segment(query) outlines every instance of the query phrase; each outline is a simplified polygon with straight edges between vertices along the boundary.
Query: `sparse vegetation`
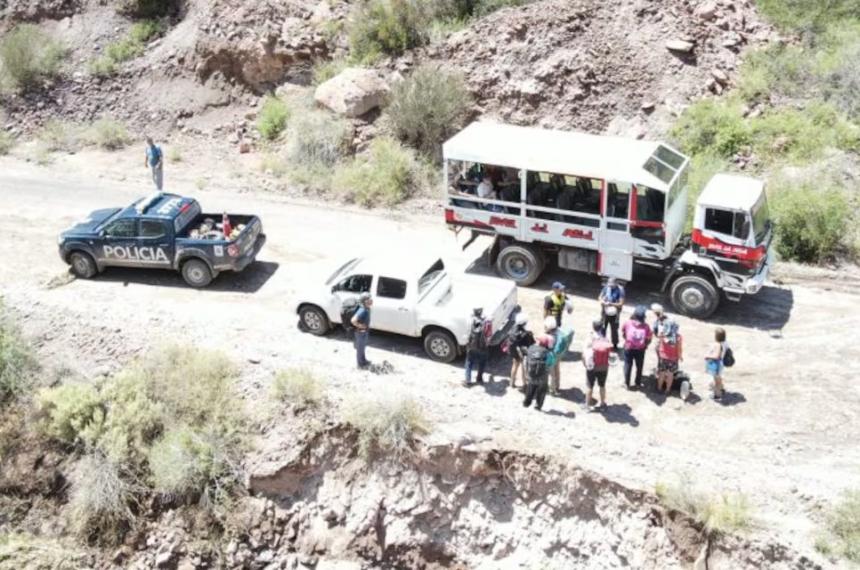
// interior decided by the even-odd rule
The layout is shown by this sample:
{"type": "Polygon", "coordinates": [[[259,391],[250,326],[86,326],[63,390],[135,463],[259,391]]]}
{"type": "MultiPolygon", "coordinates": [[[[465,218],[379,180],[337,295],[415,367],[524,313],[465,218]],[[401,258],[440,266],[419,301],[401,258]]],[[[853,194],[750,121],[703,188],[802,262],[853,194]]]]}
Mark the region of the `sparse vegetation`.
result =
{"type": "Polygon", "coordinates": [[[401,140],[430,157],[437,158],[441,157],[441,144],[462,127],[472,100],[464,79],[461,74],[447,71],[434,65],[425,65],[418,68],[406,79],[393,86],[390,102],[386,109],[386,114],[395,135],[401,140]]]}
{"type": "Polygon", "coordinates": [[[860,0],[821,0],[813,2],[806,0],[757,0],[756,4],[763,14],[776,24],[787,30],[799,30],[806,33],[813,33],[822,31],[832,24],[849,19],[857,19],[860,15],[860,0]]]}
{"type": "Polygon", "coordinates": [[[819,537],[816,541],[816,549],[826,555],[836,554],[854,563],[860,563],[860,491],[855,490],[845,493],[841,501],[832,509],[827,518],[827,536],[819,537]]]}
{"type": "Polygon", "coordinates": [[[294,117],[289,126],[289,140],[286,147],[285,157],[290,167],[290,178],[295,182],[319,188],[327,188],[331,185],[332,173],[336,165],[347,156],[351,129],[346,121],[329,113],[315,109],[309,108],[294,117]]]}
{"type": "Polygon", "coordinates": [[[126,36],[122,39],[107,46],[105,54],[93,61],[90,65],[90,72],[96,75],[110,75],[115,73],[121,63],[138,57],[144,53],[146,44],[154,38],[163,32],[163,27],[157,20],[145,20],[133,24],[126,36]]]}
{"type": "Polygon", "coordinates": [[[349,200],[366,207],[379,205],[390,206],[398,204],[424,186],[422,179],[422,167],[412,150],[403,147],[394,139],[382,137],[374,140],[367,152],[357,156],[350,162],[340,165],[334,173],[333,184],[334,189],[349,200]]]}
{"type": "Polygon", "coordinates": [[[38,140],[47,151],[52,151],[75,152],[80,148],[82,140],[82,130],[80,126],[72,123],[52,119],[45,123],[37,136],[38,140]]]}
{"type": "Polygon", "coordinates": [[[368,461],[376,450],[399,458],[412,451],[413,437],[428,433],[431,427],[417,402],[410,399],[398,399],[396,400],[357,400],[351,403],[345,413],[346,421],[359,431],[359,452],[368,461]]]}
{"type": "MultiPolygon", "coordinates": [[[[4,405],[13,400],[29,392],[33,381],[32,375],[36,366],[34,357],[28,345],[21,337],[17,329],[0,313],[0,406],[4,405]]],[[[0,311],[2,311],[2,304],[0,304],[0,311]]]]}
{"type": "Polygon", "coordinates": [[[353,61],[370,63],[384,55],[399,55],[426,42],[427,37],[425,27],[429,15],[426,5],[416,0],[366,0],[357,6],[347,25],[350,47],[350,54],[353,61]]]}
{"type": "Polygon", "coordinates": [[[101,118],[93,123],[90,128],[86,131],[85,138],[92,144],[106,150],[118,150],[124,147],[130,142],[131,138],[125,126],[121,123],[115,120],[108,118],[101,118]]]}
{"type": "Polygon", "coordinates": [[[273,383],[273,395],[278,401],[290,404],[299,408],[314,407],[321,403],[325,396],[325,382],[309,371],[301,369],[288,369],[277,374],[273,383]]]}
{"type": "Polygon", "coordinates": [[[263,138],[269,141],[273,141],[280,137],[287,125],[290,115],[290,110],[286,103],[281,99],[273,95],[269,95],[264,99],[257,118],[257,128],[263,138]]]}
{"type": "Polygon", "coordinates": [[[275,152],[267,152],[261,157],[259,165],[259,170],[265,174],[269,174],[277,178],[281,178],[287,175],[289,171],[289,167],[284,158],[275,152]]]}
{"type": "Polygon", "coordinates": [[[696,490],[689,476],[682,476],[676,485],[664,483],[658,483],[655,488],[655,492],[662,503],[668,508],[686,513],[698,521],[708,533],[733,533],[747,530],[752,524],[751,509],[748,501],[744,495],[738,493],[717,495],[710,497],[696,490]]]}
{"type": "Polygon", "coordinates": [[[133,486],[121,476],[117,465],[98,454],[90,454],[82,458],[78,463],[72,479],[72,488],[66,513],[73,531],[84,539],[96,538],[99,542],[114,542],[133,523],[134,517],[131,507],[135,499],[133,486]]]}
{"type": "Polygon", "coordinates": [[[176,147],[172,147],[166,152],[167,160],[171,163],[175,164],[183,162],[183,157],[180,150],[176,147]]]}
{"type": "Polygon", "coordinates": [[[313,85],[318,85],[334,77],[348,67],[348,61],[344,59],[335,59],[331,60],[326,60],[315,63],[312,70],[313,85]]]}
{"type": "Polygon", "coordinates": [[[35,86],[43,80],[56,74],[65,55],[65,51],[60,44],[49,37],[36,26],[31,24],[21,24],[5,34],[0,40],[0,80],[10,88],[16,90],[25,90],[35,86]]]}
{"type": "Polygon", "coordinates": [[[0,567],[13,569],[56,570],[77,570],[87,566],[87,553],[80,550],[77,546],[66,541],[18,533],[13,534],[0,534],[0,567]]]}

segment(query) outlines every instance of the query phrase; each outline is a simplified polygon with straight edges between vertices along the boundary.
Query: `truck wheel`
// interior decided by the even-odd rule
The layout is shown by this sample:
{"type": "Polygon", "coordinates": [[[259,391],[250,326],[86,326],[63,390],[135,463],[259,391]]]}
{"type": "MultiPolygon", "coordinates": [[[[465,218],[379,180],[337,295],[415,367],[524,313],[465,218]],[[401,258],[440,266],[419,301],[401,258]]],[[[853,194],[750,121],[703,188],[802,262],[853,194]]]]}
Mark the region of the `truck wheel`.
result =
{"type": "Polygon", "coordinates": [[[201,260],[197,259],[192,259],[185,262],[182,266],[181,274],[186,283],[192,287],[197,288],[205,287],[211,283],[213,276],[207,264],[201,260]]]}
{"type": "Polygon", "coordinates": [[[719,305],[720,299],[719,291],[708,279],[698,275],[689,274],[678,278],[673,282],[670,292],[670,297],[675,308],[681,313],[691,317],[703,319],[707,318],[713,314],[719,305]]]}
{"type": "Polygon", "coordinates": [[[458,345],[453,335],[446,330],[436,329],[431,331],[424,336],[424,349],[428,356],[433,360],[439,362],[450,363],[454,361],[458,354],[458,345]]]}
{"type": "Polygon", "coordinates": [[[69,257],[69,264],[74,275],[80,278],[88,279],[96,275],[97,271],[97,267],[92,257],[85,252],[75,251],[69,257]]]}
{"type": "Polygon", "coordinates": [[[305,305],[300,308],[299,313],[300,323],[307,331],[316,336],[324,336],[330,329],[330,323],[328,318],[324,311],[318,307],[311,305],[305,305]]]}
{"type": "Polygon", "coordinates": [[[533,284],[540,276],[545,266],[545,261],[541,251],[537,248],[528,244],[512,244],[505,247],[499,254],[495,265],[496,271],[501,277],[515,281],[520,286],[528,286],[533,284]]]}

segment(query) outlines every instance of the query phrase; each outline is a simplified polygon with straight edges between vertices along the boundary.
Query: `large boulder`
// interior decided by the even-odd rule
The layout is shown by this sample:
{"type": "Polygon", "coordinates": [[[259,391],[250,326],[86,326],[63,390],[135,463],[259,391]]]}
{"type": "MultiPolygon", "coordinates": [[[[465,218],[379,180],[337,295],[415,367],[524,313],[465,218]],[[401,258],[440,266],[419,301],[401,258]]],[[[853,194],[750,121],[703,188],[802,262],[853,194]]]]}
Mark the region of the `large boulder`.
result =
{"type": "Polygon", "coordinates": [[[349,117],[358,117],[382,105],[389,92],[389,88],[385,81],[373,70],[358,68],[347,68],[339,74],[318,86],[315,92],[315,99],[318,103],[339,114],[349,117]]]}

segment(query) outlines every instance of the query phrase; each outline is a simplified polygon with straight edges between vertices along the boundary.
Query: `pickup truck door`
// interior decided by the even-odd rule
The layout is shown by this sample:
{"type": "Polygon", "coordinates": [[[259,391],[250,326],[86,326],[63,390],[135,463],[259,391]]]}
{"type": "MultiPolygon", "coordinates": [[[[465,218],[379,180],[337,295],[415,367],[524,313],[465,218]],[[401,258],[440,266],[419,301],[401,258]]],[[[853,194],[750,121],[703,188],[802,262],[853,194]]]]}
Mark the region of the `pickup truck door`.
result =
{"type": "MultiPolygon", "coordinates": [[[[357,299],[361,293],[370,292],[373,276],[366,274],[352,274],[342,279],[332,287],[332,294],[330,304],[328,308],[329,316],[334,317],[339,320],[342,307],[345,301],[349,299],[357,299]]],[[[371,317],[371,328],[376,328],[372,312],[371,317]]]]}
{"type": "Polygon", "coordinates": [[[157,267],[172,268],[175,254],[175,243],[172,230],[169,226],[170,222],[160,219],[140,219],[138,237],[136,241],[137,254],[141,264],[157,267]]]}
{"type": "Polygon", "coordinates": [[[415,284],[410,284],[403,280],[379,275],[376,280],[375,284],[374,303],[372,313],[372,328],[385,331],[408,336],[417,336],[415,308],[415,291],[409,289],[416,289],[415,284]]]}
{"type": "Polygon", "coordinates": [[[97,258],[97,262],[103,266],[137,266],[136,253],[137,220],[132,218],[123,218],[111,222],[103,228],[94,240],[93,251],[97,258]]]}

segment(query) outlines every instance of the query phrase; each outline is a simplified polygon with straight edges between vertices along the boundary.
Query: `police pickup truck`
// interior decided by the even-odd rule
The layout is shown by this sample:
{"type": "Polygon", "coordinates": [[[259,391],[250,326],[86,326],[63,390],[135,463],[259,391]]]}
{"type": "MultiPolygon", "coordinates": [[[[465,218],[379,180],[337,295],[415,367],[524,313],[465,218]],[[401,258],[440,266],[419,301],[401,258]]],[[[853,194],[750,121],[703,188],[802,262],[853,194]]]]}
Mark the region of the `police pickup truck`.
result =
{"type": "Polygon", "coordinates": [[[241,271],[254,261],[265,241],[261,220],[257,216],[204,214],[196,200],[171,194],[157,193],[134,202],[129,207],[98,210],[60,234],[58,241],[60,258],[70,265],[73,273],[80,278],[91,278],[108,266],[169,269],[179,271],[188,285],[198,288],[207,286],[222,271],[241,271]]]}

